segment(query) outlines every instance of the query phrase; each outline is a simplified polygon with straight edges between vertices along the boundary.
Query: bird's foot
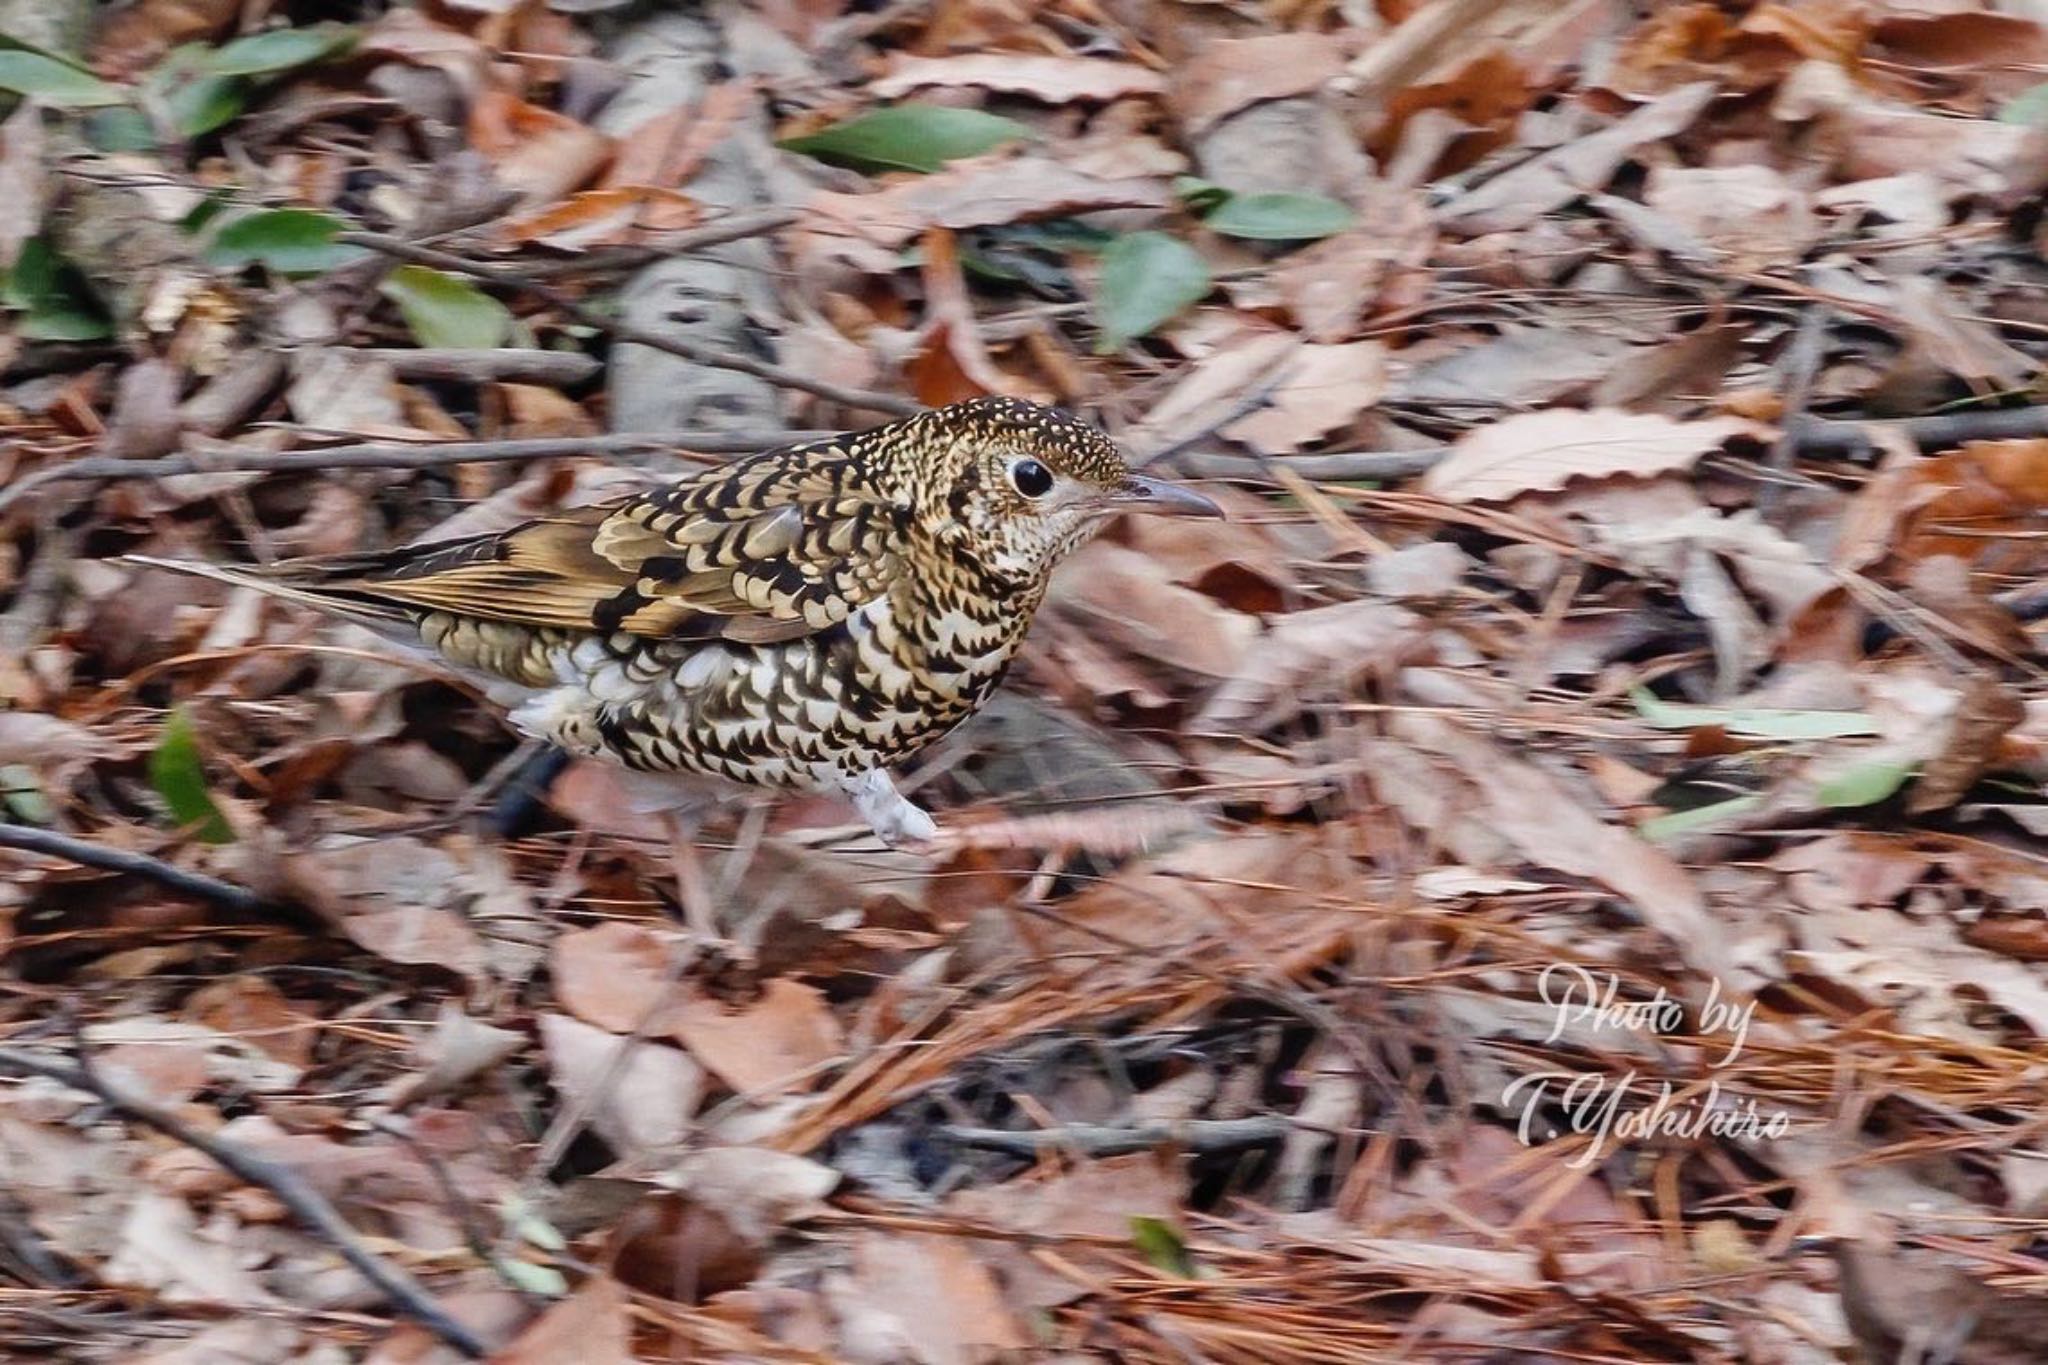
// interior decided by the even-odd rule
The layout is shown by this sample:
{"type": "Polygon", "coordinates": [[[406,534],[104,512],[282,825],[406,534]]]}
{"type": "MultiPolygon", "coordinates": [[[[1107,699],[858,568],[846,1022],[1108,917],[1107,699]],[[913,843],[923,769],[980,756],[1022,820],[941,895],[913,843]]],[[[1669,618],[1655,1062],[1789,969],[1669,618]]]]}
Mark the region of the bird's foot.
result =
{"type": "Polygon", "coordinates": [[[931,815],[901,794],[886,771],[875,769],[843,782],[843,789],[880,839],[890,847],[910,851],[922,851],[929,848],[938,840],[939,830],[931,815]]]}

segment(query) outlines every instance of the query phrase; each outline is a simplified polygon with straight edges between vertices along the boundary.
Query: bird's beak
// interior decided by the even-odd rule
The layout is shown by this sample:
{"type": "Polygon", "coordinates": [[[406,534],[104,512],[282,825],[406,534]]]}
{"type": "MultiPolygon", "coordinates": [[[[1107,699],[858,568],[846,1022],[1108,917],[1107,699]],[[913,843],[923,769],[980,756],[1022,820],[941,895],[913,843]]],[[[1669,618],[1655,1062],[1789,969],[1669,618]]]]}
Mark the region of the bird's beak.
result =
{"type": "Polygon", "coordinates": [[[1136,512],[1209,519],[1225,518],[1224,509],[1211,499],[1185,486],[1158,479],[1132,475],[1105,498],[1105,510],[1112,512],[1136,512]]]}

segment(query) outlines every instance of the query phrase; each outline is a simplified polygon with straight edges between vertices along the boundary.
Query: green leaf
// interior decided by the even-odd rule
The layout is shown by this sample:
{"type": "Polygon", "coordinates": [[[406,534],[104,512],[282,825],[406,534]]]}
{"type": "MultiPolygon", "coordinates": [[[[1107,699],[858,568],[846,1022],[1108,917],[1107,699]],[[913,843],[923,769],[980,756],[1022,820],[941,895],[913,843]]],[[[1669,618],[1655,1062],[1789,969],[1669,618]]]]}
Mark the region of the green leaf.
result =
{"type": "Polygon", "coordinates": [[[1728,708],[1670,703],[1639,687],[1630,694],[1642,719],[1654,728],[1677,730],[1716,726],[1738,736],[1789,741],[1871,736],[1879,733],[1874,721],[1865,713],[1747,708],[1728,708]]]}
{"type": "Polygon", "coordinates": [[[1746,795],[1652,818],[1638,827],[1638,833],[1647,840],[1660,843],[1669,841],[1690,833],[1714,830],[1730,824],[1735,818],[1763,805],[1764,798],[1756,795],[1746,795]]]}
{"type": "Polygon", "coordinates": [[[161,739],[148,764],[151,783],[163,799],[178,827],[197,826],[197,836],[208,843],[224,843],[233,841],[232,831],[208,792],[202,756],[190,720],[182,707],[170,712],[161,739]]]}
{"type": "Polygon", "coordinates": [[[1197,1268],[1183,1238],[1172,1226],[1159,1218],[1148,1216],[1131,1216],[1132,1241],[1148,1262],[1161,1271],[1180,1278],[1191,1279],[1197,1277],[1197,1268]]]}
{"type": "Polygon", "coordinates": [[[54,808],[43,789],[39,774],[30,766],[19,764],[0,764],[0,809],[4,809],[10,818],[34,825],[49,825],[54,818],[54,808]]]}
{"type": "Polygon", "coordinates": [[[213,76],[262,76],[285,71],[335,55],[354,45],[357,37],[355,30],[339,24],[320,24],[303,28],[279,28],[242,37],[208,53],[202,60],[203,69],[213,76]]]}
{"type": "Polygon", "coordinates": [[[25,50],[0,50],[0,91],[12,91],[52,106],[82,108],[121,104],[128,100],[129,92],[122,87],[102,80],[83,69],[39,53],[25,50]]]}
{"type": "Polygon", "coordinates": [[[363,249],[333,241],[336,235],[350,226],[340,217],[313,210],[288,208],[247,213],[220,225],[203,255],[209,264],[226,269],[238,269],[254,263],[284,275],[317,275],[363,257],[363,249]]]}
{"type": "Polygon", "coordinates": [[[1174,178],[1172,185],[1173,193],[1198,213],[1205,213],[1219,206],[1232,197],[1232,192],[1217,183],[1193,175],[1181,175],[1174,178]]]}
{"type": "Polygon", "coordinates": [[[1888,799],[1911,777],[1915,765],[1894,760],[1881,759],[1868,761],[1847,769],[1821,783],[1816,790],[1816,799],[1824,806],[1832,808],[1849,808],[1873,805],[1888,799]]]}
{"type": "Polygon", "coordinates": [[[1347,205],[1324,196],[1304,193],[1276,192],[1232,195],[1205,216],[1204,224],[1217,233],[1241,238],[1265,240],[1311,240],[1330,236],[1352,227],[1357,217],[1347,205]]]}
{"type": "Polygon", "coordinates": [[[933,172],[950,160],[973,156],[1030,135],[1030,128],[1013,120],[976,110],[917,104],[902,104],[875,111],[809,135],[780,141],[781,148],[857,169],[900,169],[933,172]]]}
{"type": "Polygon", "coordinates": [[[499,1257],[494,1260],[494,1267],[506,1281],[524,1292],[550,1298],[563,1297],[569,1292],[569,1286],[565,1276],[553,1267],[541,1265],[511,1257],[499,1257]]]}
{"type": "Polygon", "coordinates": [[[56,253],[44,238],[36,237],[25,242],[0,294],[0,304],[22,314],[16,329],[24,339],[48,341],[92,341],[110,338],[115,332],[82,274],[56,253]]]}
{"type": "Polygon", "coordinates": [[[2048,82],[2031,86],[2007,102],[1996,115],[1999,122],[2035,126],[2048,126],[2048,82]]]}
{"type": "Polygon", "coordinates": [[[554,1252],[565,1251],[569,1243],[562,1233],[542,1216],[532,1202],[515,1191],[501,1197],[498,1206],[500,1216],[508,1230],[526,1242],[543,1250],[554,1252]]]}
{"type": "Polygon", "coordinates": [[[112,153],[150,151],[158,145],[157,131],[140,110],[130,106],[98,109],[85,118],[85,134],[92,146],[100,151],[112,153]]]}
{"type": "Polygon", "coordinates": [[[1209,292],[1213,284],[1208,266],[1190,246],[1164,233],[1148,231],[1122,236],[1104,251],[1095,309],[1101,333],[1096,349],[1099,354],[1112,353],[1131,340],[1145,335],[1209,292]]]}
{"type": "Polygon", "coordinates": [[[511,323],[511,314],[502,304],[459,277],[419,265],[403,265],[394,270],[381,287],[381,293],[395,302],[419,345],[429,348],[487,349],[503,344],[511,323]]]}
{"type": "Polygon", "coordinates": [[[240,77],[217,75],[207,68],[213,51],[199,44],[187,44],[173,50],[149,72],[142,83],[141,101],[182,138],[196,137],[215,130],[234,120],[246,107],[252,86],[240,77]]]}

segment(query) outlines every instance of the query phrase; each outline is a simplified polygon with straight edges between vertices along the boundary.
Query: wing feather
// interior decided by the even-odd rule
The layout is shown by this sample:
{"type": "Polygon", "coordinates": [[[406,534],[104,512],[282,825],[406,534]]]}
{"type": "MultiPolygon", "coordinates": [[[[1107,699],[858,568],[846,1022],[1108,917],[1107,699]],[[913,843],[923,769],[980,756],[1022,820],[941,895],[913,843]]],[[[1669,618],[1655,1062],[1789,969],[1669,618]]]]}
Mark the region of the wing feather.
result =
{"type": "Polygon", "coordinates": [[[371,554],[279,564],[274,576],[298,589],[360,603],[447,612],[498,622],[666,637],[684,635],[761,642],[790,639],[830,627],[884,593],[904,568],[908,518],[841,443],[825,442],[758,455],[665,487],[522,524],[504,532],[371,554]]]}

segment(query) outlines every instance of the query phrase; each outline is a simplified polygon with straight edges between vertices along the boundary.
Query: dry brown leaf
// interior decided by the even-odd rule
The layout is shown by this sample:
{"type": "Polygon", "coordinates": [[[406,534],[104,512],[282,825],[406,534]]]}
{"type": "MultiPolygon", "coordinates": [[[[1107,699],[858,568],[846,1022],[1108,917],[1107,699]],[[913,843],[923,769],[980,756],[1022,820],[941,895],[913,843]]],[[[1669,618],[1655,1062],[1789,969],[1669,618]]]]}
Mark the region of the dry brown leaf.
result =
{"type": "Polygon", "coordinates": [[[468,130],[471,146],[491,159],[497,180],[507,189],[519,193],[521,207],[532,209],[555,203],[595,178],[613,156],[613,140],[595,129],[559,113],[523,101],[502,90],[487,90],[471,105],[468,130]]]}
{"type": "Polygon", "coordinates": [[[448,853],[408,838],[354,840],[285,856],[280,867],[287,888],[356,943],[390,961],[435,966],[471,977],[481,977],[487,969],[488,956],[474,929],[450,902],[460,892],[462,865],[448,853]]]}
{"type": "Polygon", "coordinates": [[[1294,351],[1277,373],[1263,408],[1223,429],[1225,435],[1270,456],[1289,453],[1311,444],[1348,423],[1379,402],[1386,389],[1386,347],[1378,341],[1363,341],[1336,345],[1305,344],[1294,351]]]}
{"type": "Polygon", "coordinates": [[[891,273],[899,266],[895,253],[931,227],[963,229],[1112,208],[1169,208],[1173,199],[1164,177],[1105,179],[1089,176],[1044,156],[989,157],[956,163],[939,172],[900,180],[870,194],[820,191],[806,203],[806,218],[791,231],[790,247],[797,260],[816,265],[842,263],[864,271],[891,273]]]}
{"type": "Polygon", "coordinates": [[[1486,181],[1441,210],[1438,221],[1470,235],[1519,228],[1582,195],[1603,189],[1623,162],[1641,146],[1677,135],[1692,125],[1717,92],[1714,82],[1700,82],[1679,87],[1640,107],[1611,126],[1541,154],[1486,181]]]}
{"type": "Polygon", "coordinates": [[[1174,69],[1168,99],[1186,137],[1195,139],[1220,120],[1255,103],[1303,95],[1315,91],[1342,72],[1347,55],[1345,42],[1338,36],[1301,32],[1212,41],[1174,69]]]}
{"type": "Polygon", "coordinates": [[[647,1041],[632,1041],[561,1014],[543,1014],[539,1021],[552,1084],[564,1101],[588,1116],[591,1126],[621,1160],[635,1161],[677,1146],[688,1136],[705,1087],[702,1069],[689,1057],[674,1048],[647,1041]]]}
{"type": "Polygon", "coordinates": [[[1355,206],[1360,220],[1357,226],[1287,257],[1271,271],[1271,282],[1304,333],[1311,341],[1332,343],[1348,340],[1378,308],[1402,302],[1425,283],[1424,267],[1436,242],[1436,227],[1419,193],[1374,183],[1355,206]]]}
{"type": "Polygon", "coordinates": [[[1229,610],[1212,599],[1170,581],[1163,567],[1127,548],[1099,542],[1083,551],[1056,583],[1047,601],[1061,614],[1081,619],[1096,634],[1112,634],[1122,648],[1194,674],[1223,678],[1235,675],[1260,629],[1254,617],[1229,610]]]}
{"type": "Polygon", "coordinates": [[[1342,685],[1345,678],[1367,669],[1397,667],[1423,639],[1424,620],[1405,609],[1381,602],[1358,600],[1287,614],[1276,619],[1247,655],[1243,668],[1214,692],[1189,727],[1200,731],[1264,730],[1296,713],[1311,683],[1322,689],[1342,685]]]}
{"type": "MultiPolygon", "coordinates": [[[[961,1191],[946,1202],[950,1211],[1023,1233],[1047,1235],[1096,1235],[1128,1240],[1132,1217],[1152,1217],[1175,1223],[1185,1181],[1170,1164],[1148,1153],[1095,1161],[1047,1179],[1018,1179],[1003,1185],[961,1191]]],[[[1022,1309],[1041,1310],[1071,1302],[1087,1292],[1085,1286],[1042,1265],[1024,1246],[1003,1242],[982,1243],[986,1259],[1004,1275],[1010,1301],[1022,1309]]],[[[1085,1265],[1094,1258],[1081,1246],[1062,1249],[1075,1263],[1085,1265]]]]}
{"type": "Polygon", "coordinates": [[[1721,254],[1728,269],[1756,271],[1797,262],[1818,237],[1819,229],[1806,195],[1768,165],[1716,167],[1655,167],[1643,193],[1649,207],[1677,221],[1694,237],[1721,254]]]}
{"type": "Polygon", "coordinates": [[[818,989],[783,977],[765,982],[758,1000],[742,1006],[729,1005],[695,990],[686,990],[674,1010],[664,1016],[664,1031],[678,1041],[708,1070],[740,1094],[756,1099],[791,1090],[810,1090],[822,1078],[822,1066],[840,1057],[846,1044],[838,1021],[818,989]]]}
{"type": "Polygon", "coordinates": [[[982,53],[934,58],[894,53],[883,76],[869,84],[869,92],[883,99],[897,99],[923,88],[968,86],[1018,94],[1054,104],[1080,100],[1107,101],[1129,96],[1163,94],[1167,83],[1161,74],[1138,64],[1081,57],[1042,56],[1012,53],[982,53]]]}
{"type": "Polygon", "coordinates": [[[553,1305],[511,1343],[490,1357],[491,1365],[561,1365],[572,1360],[578,1365],[635,1365],[639,1358],[631,1348],[632,1320],[629,1301],[623,1288],[608,1275],[599,1274],[586,1281],[573,1295],[553,1305]]]}
{"type": "Polygon", "coordinates": [[[815,1215],[842,1179],[838,1171],[802,1156],[758,1146],[724,1146],[691,1152],[668,1165],[656,1178],[659,1184],[720,1212],[737,1234],[754,1245],[764,1244],[789,1224],[815,1215]]]}
{"type": "Polygon", "coordinates": [[[836,1302],[847,1344],[868,1358],[936,1365],[967,1365],[1028,1351],[1032,1341],[1006,1305],[993,1274],[962,1238],[872,1231],[861,1236],[854,1247],[854,1279],[836,1302]]]}
{"type": "Polygon", "coordinates": [[[1733,417],[1681,421],[1653,414],[1603,410],[1555,409],[1514,416],[1471,432],[1455,443],[1449,456],[1423,476],[1422,487],[1432,495],[1452,502],[1499,501],[1529,492],[1560,489],[1573,479],[1623,475],[1642,477],[1689,468],[1704,456],[1737,436],[1767,442],[1775,433],[1761,424],[1733,417]]]}
{"type": "Polygon", "coordinates": [[[1995,676],[1981,673],[1967,682],[1944,747],[1923,765],[1907,798],[1906,809],[1915,814],[1945,809],[1959,801],[1979,778],[1998,764],[2003,739],[2026,720],[2027,710],[2024,699],[1995,676]]]}
{"type": "Polygon", "coordinates": [[[551,970],[556,997],[574,1017],[614,1033],[628,1033],[647,1027],[650,1015],[670,1004],[675,997],[674,955],[668,943],[649,929],[619,921],[609,921],[559,935],[551,948],[551,970]]]}
{"type": "Polygon", "coordinates": [[[1665,853],[1623,827],[1605,822],[1584,807],[1567,789],[1534,764],[1509,756],[1499,745],[1436,715],[1405,711],[1390,718],[1394,734],[1451,761],[1486,801],[1494,826],[1530,863],[1584,877],[1608,887],[1629,901],[1650,925],[1664,934],[1688,963],[1720,978],[1726,988],[1738,987],[1749,974],[1736,975],[1725,935],[1708,916],[1704,896],[1683,867],[1665,853]]]}

